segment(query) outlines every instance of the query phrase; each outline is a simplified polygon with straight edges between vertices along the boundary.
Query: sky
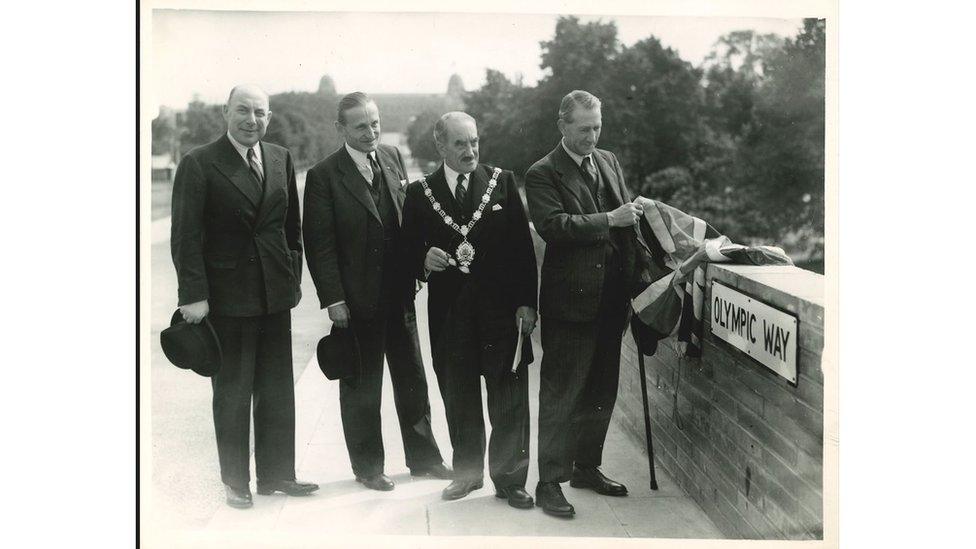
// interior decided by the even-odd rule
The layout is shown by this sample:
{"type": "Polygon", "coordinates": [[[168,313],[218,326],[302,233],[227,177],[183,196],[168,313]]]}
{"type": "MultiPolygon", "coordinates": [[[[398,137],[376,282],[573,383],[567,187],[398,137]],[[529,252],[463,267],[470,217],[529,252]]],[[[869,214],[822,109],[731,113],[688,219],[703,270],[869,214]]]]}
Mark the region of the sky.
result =
{"type": "MultiPolygon", "coordinates": [[[[502,71],[511,79],[521,74],[524,84],[533,85],[542,77],[540,42],[553,38],[557,14],[381,13],[274,12],[154,10],[151,20],[150,61],[143,87],[148,104],[182,109],[195,95],[207,103],[223,103],[231,86],[245,81],[257,84],[272,94],[289,91],[315,91],[322,75],[331,75],[339,94],[359,90],[368,93],[444,93],[451,74],[458,73],[469,91],[481,87],[487,67],[502,71]]],[[[735,30],[748,29],[791,37],[802,27],[802,19],[586,15],[581,21],[614,21],[618,26],[618,40],[628,46],[653,34],[692,65],[699,65],[720,36],[735,30]]]]}

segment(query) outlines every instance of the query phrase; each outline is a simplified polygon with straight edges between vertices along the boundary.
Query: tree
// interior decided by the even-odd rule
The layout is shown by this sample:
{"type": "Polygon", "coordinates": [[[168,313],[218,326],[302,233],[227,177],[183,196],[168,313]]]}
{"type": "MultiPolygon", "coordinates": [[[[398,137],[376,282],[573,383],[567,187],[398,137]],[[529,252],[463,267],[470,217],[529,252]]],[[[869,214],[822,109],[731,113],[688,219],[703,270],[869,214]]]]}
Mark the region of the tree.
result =
{"type": "Polygon", "coordinates": [[[622,50],[612,61],[602,97],[604,134],[601,138],[601,146],[615,151],[625,169],[625,174],[633,190],[638,188],[647,177],[663,169],[675,167],[689,167],[695,157],[695,150],[701,138],[701,117],[703,96],[700,83],[702,74],[689,63],[681,59],[673,49],[664,47],[656,37],[650,37],[622,50]]]}
{"type": "Polygon", "coordinates": [[[425,110],[410,121],[407,130],[407,143],[410,150],[411,156],[419,161],[432,162],[436,162],[440,159],[436,148],[433,136],[433,126],[440,116],[437,112],[429,110],[425,110]]]}
{"type": "Polygon", "coordinates": [[[180,129],[180,158],[192,149],[214,141],[219,136],[226,131],[226,123],[223,118],[222,107],[218,105],[208,105],[200,101],[198,97],[194,97],[185,112],[177,116],[177,124],[180,129]]]}

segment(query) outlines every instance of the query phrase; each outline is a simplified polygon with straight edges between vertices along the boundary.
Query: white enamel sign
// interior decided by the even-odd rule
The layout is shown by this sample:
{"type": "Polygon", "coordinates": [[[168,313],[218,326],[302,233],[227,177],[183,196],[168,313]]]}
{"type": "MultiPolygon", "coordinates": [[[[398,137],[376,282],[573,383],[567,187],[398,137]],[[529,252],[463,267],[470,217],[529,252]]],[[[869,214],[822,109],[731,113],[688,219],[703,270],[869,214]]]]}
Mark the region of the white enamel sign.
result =
{"type": "Polygon", "coordinates": [[[778,310],[717,282],[713,282],[711,297],[711,333],[740,350],[794,384],[797,382],[797,347],[798,329],[796,317],[778,310]]]}

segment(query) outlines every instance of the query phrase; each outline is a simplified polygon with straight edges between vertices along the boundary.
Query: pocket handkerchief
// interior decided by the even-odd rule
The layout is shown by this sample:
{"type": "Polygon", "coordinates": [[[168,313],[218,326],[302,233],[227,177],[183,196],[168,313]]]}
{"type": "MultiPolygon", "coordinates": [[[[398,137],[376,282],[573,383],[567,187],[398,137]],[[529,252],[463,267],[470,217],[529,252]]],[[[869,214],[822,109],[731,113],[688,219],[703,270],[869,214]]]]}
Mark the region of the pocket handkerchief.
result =
{"type": "Polygon", "coordinates": [[[492,206],[492,211],[498,211],[503,209],[502,205],[497,203],[492,206]]]}

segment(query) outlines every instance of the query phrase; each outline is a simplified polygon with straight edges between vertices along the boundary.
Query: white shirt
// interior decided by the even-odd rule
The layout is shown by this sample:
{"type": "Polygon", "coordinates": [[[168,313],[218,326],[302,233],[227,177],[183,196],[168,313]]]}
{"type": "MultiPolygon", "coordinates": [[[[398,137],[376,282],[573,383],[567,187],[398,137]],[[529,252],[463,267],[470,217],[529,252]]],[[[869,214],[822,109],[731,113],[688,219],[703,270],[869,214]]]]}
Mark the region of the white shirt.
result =
{"type": "MultiPolygon", "coordinates": [[[[248,147],[241,144],[233,138],[228,131],[227,136],[234,147],[243,159],[246,166],[250,167],[247,157],[247,153],[248,147]]],[[[263,159],[261,149],[259,143],[250,148],[254,150],[254,155],[255,161],[261,173],[264,174],[263,163],[263,159]]]]}
{"type": "Polygon", "coordinates": [[[461,174],[457,172],[444,163],[445,177],[452,196],[455,196],[456,187],[458,183],[457,179],[459,175],[464,175],[464,180],[465,190],[470,192],[470,174],[461,174]]]}
{"type": "Polygon", "coordinates": [[[379,166],[378,158],[375,151],[370,152],[369,155],[352,147],[345,143],[344,145],[360,172],[368,183],[371,183],[373,179],[373,174],[369,158],[372,157],[379,166]]]}
{"type": "Polygon", "coordinates": [[[583,158],[590,158],[590,164],[591,168],[595,168],[595,164],[591,153],[585,156],[581,156],[569,149],[566,145],[564,140],[561,140],[561,144],[564,149],[579,167],[583,166],[582,165],[583,158]]]}

